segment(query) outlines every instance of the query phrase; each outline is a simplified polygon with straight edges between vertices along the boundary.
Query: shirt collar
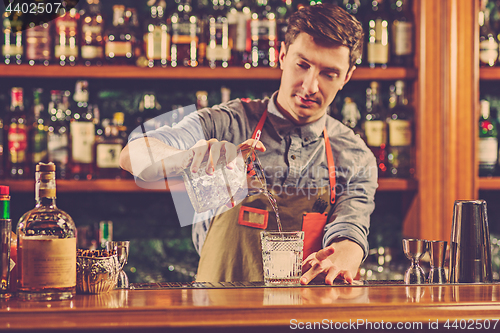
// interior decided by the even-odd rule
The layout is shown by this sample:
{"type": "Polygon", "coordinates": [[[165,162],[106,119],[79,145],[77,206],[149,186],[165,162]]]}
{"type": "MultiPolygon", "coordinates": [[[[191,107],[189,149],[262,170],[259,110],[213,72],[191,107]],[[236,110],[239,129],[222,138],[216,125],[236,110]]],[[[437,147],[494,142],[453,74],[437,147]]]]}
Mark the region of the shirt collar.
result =
{"type": "Polygon", "coordinates": [[[278,92],[279,91],[275,91],[271,97],[268,104],[268,117],[279,136],[283,139],[284,136],[290,135],[292,131],[296,130],[299,135],[306,143],[313,142],[319,138],[322,135],[326,122],[327,115],[325,114],[315,122],[300,126],[296,125],[286,118],[278,109],[276,104],[276,100],[278,92]]]}

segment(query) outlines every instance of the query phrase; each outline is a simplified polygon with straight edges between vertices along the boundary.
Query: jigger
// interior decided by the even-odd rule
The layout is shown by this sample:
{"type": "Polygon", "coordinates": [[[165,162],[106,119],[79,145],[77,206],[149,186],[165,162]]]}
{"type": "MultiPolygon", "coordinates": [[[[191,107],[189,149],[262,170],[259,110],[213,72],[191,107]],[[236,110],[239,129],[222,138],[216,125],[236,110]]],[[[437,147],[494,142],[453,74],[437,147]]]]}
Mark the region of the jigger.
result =
{"type": "Polygon", "coordinates": [[[405,284],[421,284],[425,283],[426,278],[423,269],[419,266],[419,261],[425,253],[427,249],[427,240],[417,239],[403,239],[403,250],[407,258],[411,260],[411,265],[406,271],[404,276],[404,280],[405,284]]]}
{"type": "Polygon", "coordinates": [[[450,262],[449,283],[467,283],[492,282],[492,274],[491,253],[488,222],[487,214],[486,201],[482,200],[457,200],[454,205],[453,224],[452,226],[450,248],[450,262]]]}
{"type": "Polygon", "coordinates": [[[445,272],[444,265],[446,255],[447,241],[429,241],[430,263],[431,267],[428,278],[428,282],[431,283],[441,284],[446,283],[447,280],[445,272]]]}

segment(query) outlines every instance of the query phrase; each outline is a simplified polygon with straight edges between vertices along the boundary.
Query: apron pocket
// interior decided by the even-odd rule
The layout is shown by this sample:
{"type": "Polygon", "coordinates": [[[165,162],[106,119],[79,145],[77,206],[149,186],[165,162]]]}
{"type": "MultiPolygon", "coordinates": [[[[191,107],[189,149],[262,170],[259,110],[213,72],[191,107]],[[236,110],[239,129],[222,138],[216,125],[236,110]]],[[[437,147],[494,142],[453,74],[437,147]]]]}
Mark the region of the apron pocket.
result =
{"type": "Polygon", "coordinates": [[[303,214],[302,232],[304,230],[304,244],[303,259],[306,259],[310,254],[318,251],[322,248],[322,244],[324,229],[327,219],[327,213],[322,213],[315,212],[311,213],[307,213],[303,214]]]}
{"type": "Polygon", "coordinates": [[[251,207],[241,206],[239,213],[238,220],[238,224],[249,227],[262,229],[266,229],[268,224],[268,211],[266,210],[251,207]]]}

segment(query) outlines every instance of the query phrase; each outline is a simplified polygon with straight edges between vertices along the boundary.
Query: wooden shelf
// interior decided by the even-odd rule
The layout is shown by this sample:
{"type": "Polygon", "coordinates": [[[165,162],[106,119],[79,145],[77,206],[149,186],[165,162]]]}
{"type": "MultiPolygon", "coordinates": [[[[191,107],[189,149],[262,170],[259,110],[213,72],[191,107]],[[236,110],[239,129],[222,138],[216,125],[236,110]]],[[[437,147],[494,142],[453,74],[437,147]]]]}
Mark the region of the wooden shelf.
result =
{"type": "Polygon", "coordinates": [[[479,180],[479,190],[500,190],[500,177],[480,177],[479,180]]]}
{"type": "MultiPolygon", "coordinates": [[[[132,179],[123,180],[105,179],[85,181],[81,181],[75,180],[57,180],[57,192],[61,193],[82,192],[116,192],[131,193],[158,192],[170,190],[166,182],[146,183],[142,182],[138,184],[132,179]]],[[[411,191],[417,189],[417,180],[395,179],[380,179],[378,191],[411,191]]],[[[19,193],[34,192],[35,188],[34,181],[30,180],[1,180],[0,184],[5,185],[10,187],[10,191],[19,193]]],[[[182,185],[180,188],[176,187],[176,191],[182,190],[182,185]]],[[[500,189],[500,177],[498,183],[500,189]]],[[[182,182],[179,179],[178,183],[182,182]]]]}
{"type": "MultiPolygon", "coordinates": [[[[31,66],[27,65],[0,65],[0,77],[30,78],[69,78],[128,79],[188,79],[227,80],[279,80],[281,76],[281,69],[257,68],[246,69],[242,67],[236,67],[211,69],[207,67],[189,68],[182,67],[170,68],[143,68],[132,66],[111,66],[113,65],[88,67],[80,65],[63,67],[55,65],[45,66],[41,65],[31,66]]],[[[378,68],[373,69],[361,67],[356,69],[353,76],[353,80],[382,80],[415,79],[417,76],[417,70],[412,68],[405,68],[399,67],[382,69],[378,68]]]]}
{"type": "Polygon", "coordinates": [[[483,80],[500,80],[500,67],[481,67],[480,70],[480,79],[483,80]]]}

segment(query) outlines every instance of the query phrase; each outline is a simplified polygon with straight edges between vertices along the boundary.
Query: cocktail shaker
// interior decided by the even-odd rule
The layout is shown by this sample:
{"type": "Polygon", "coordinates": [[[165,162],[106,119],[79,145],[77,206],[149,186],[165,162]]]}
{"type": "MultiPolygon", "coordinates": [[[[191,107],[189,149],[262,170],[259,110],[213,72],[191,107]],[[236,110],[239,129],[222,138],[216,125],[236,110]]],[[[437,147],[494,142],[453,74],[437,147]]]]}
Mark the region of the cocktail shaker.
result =
{"type": "Polygon", "coordinates": [[[454,206],[454,210],[450,246],[450,260],[449,283],[482,283],[492,282],[492,274],[491,253],[488,222],[486,201],[482,200],[456,200],[454,206]]]}

